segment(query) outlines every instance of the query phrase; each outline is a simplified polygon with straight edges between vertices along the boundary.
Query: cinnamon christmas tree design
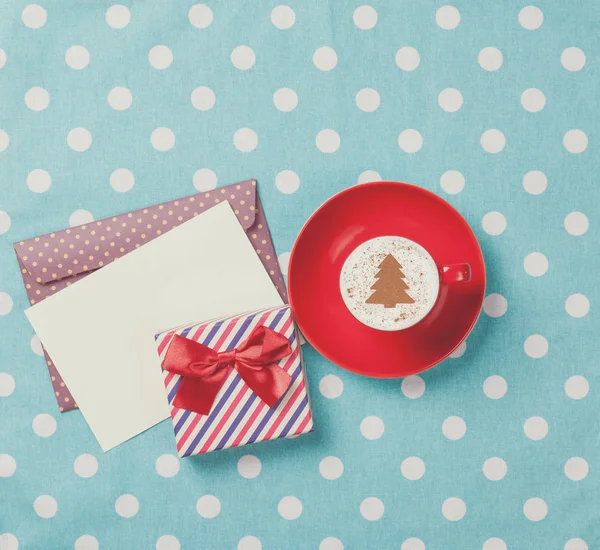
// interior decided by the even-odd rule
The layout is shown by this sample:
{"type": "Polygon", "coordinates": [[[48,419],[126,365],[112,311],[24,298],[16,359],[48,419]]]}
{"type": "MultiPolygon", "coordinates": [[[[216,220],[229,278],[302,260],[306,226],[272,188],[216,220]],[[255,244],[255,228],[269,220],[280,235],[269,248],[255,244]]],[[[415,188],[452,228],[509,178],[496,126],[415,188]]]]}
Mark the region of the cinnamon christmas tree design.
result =
{"type": "Polygon", "coordinates": [[[382,305],[386,308],[393,308],[398,304],[410,304],[415,302],[406,291],[410,289],[404,280],[406,277],[401,269],[402,267],[392,254],[388,254],[379,266],[379,270],[375,277],[377,280],[370,288],[375,291],[365,302],[369,304],[378,304],[382,305]]]}

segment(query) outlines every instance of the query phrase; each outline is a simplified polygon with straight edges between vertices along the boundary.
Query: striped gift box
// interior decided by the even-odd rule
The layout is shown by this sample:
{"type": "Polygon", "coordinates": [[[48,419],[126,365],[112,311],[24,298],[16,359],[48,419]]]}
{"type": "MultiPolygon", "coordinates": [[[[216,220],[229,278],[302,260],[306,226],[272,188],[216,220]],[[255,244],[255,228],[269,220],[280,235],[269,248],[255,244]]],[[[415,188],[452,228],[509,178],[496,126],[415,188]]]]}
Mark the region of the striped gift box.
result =
{"type": "Polygon", "coordinates": [[[286,336],[290,341],[292,353],[279,362],[279,366],[292,376],[292,382],[286,394],[271,408],[252,392],[233,368],[216,398],[209,414],[203,415],[175,407],[173,402],[182,377],[163,370],[164,382],[170,406],[178,453],[182,457],[284,437],[292,437],[313,431],[313,421],[300,348],[289,305],[273,309],[175,329],[157,335],[156,344],[162,362],[172,338],[177,334],[206,345],[217,351],[225,351],[233,349],[246,339],[256,326],[264,325],[286,336]]]}

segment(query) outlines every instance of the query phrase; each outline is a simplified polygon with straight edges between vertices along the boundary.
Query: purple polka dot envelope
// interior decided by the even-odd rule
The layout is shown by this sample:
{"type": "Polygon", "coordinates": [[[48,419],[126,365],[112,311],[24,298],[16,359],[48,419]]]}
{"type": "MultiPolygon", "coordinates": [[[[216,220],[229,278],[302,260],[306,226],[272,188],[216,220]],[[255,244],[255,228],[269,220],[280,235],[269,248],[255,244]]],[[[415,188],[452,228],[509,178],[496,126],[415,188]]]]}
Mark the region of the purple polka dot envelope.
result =
{"type": "MultiPolygon", "coordinates": [[[[237,217],[284,302],[287,302],[284,284],[254,179],[141,209],[14,243],[14,247],[30,304],[36,304],[50,296],[175,227],[225,200],[229,202],[237,217]]],[[[60,412],[78,407],[47,352],[43,350],[60,412]]]]}

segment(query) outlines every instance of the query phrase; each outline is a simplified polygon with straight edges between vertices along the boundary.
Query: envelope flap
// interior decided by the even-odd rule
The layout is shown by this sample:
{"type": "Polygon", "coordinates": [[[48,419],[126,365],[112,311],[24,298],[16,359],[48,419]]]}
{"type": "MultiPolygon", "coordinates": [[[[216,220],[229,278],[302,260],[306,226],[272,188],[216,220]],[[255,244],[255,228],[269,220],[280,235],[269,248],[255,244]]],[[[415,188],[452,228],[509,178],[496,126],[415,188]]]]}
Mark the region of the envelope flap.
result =
{"type": "Polygon", "coordinates": [[[245,230],[254,225],[256,209],[256,183],[254,179],[242,182],[108,218],[77,226],[18,242],[13,245],[21,262],[38,283],[47,283],[97,269],[113,261],[217,204],[226,200],[230,201],[238,219],[245,230]]]}

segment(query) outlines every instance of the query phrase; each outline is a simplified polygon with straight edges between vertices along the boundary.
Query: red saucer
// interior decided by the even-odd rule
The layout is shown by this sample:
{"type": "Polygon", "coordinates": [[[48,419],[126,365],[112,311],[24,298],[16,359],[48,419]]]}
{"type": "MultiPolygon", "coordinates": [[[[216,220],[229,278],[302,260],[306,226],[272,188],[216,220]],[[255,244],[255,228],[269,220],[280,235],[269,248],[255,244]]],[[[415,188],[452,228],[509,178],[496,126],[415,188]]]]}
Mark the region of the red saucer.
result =
{"type": "Polygon", "coordinates": [[[474,233],[461,215],[447,202],[431,192],[409,184],[393,182],[378,182],[354,186],[339,193],[323,204],[307,221],[294,244],[289,263],[288,280],[290,303],[299,327],[306,338],[322,355],[341,367],[359,374],[374,377],[401,377],[417,373],[432,367],[449,356],[467,336],[476,322],[483,303],[485,287],[485,269],[483,257],[474,233]],[[345,260],[358,245],[372,238],[387,235],[403,236],[420,244],[430,253],[438,266],[469,262],[472,272],[471,282],[461,284],[441,285],[437,302],[429,314],[416,325],[403,331],[391,332],[378,331],[362,324],[346,309],[339,288],[339,275],[345,260]]]}

